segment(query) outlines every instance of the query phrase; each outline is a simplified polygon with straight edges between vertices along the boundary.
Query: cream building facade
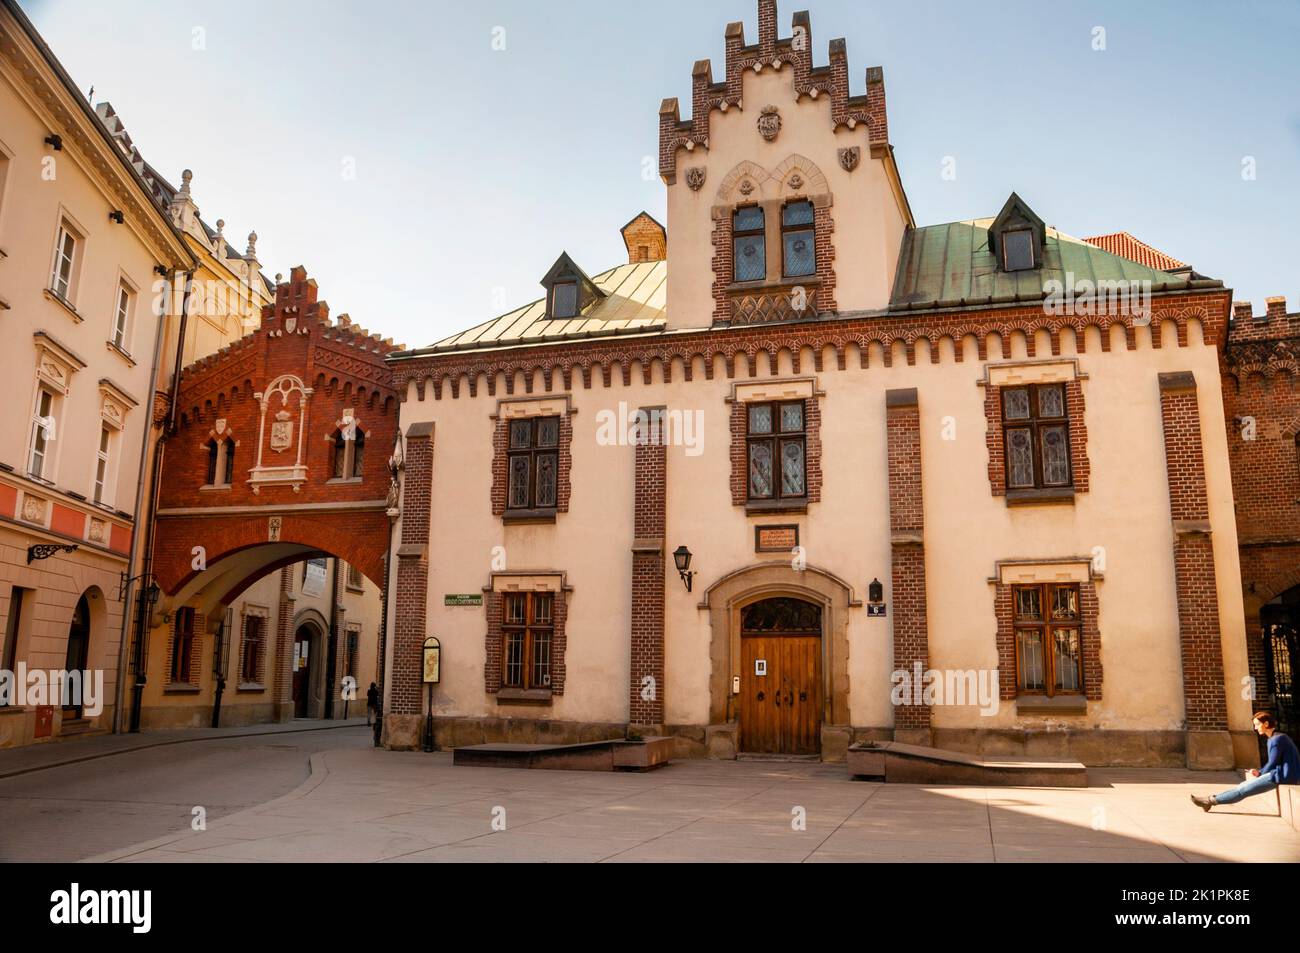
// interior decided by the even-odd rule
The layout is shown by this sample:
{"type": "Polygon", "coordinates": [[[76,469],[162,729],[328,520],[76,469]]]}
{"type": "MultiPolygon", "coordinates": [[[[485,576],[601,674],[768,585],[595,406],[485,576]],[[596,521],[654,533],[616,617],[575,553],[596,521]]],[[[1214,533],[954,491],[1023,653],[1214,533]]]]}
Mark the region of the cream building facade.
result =
{"type": "Polygon", "coordinates": [[[395,748],[417,744],[425,695],[411,679],[426,635],[441,639],[443,676],[432,701],[442,742],[584,740],[636,732],[674,735],[679,756],[799,755],[838,760],[852,742],[891,738],[974,752],[1078,759],[1089,764],[1254,764],[1236,540],[1218,359],[1231,296],[1217,280],[1153,270],[1048,227],[1015,193],[987,219],[917,226],[894,165],[881,68],[867,69],[864,94],[851,95],[845,41],[831,41],[828,66],[814,66],[806,13],[781,37],[774,2],[760,0],[758,41],[729,25],[724,76],[697,62],[687,121],[673,99],[660,108],[660,169],[667,191],[667,228],[642,215],[627,226],[628,263],[591,275],[564,255],[544,278],[540,300],[426,348],[390,355],[406,439],[404,505],[392,553],[397,575],[386,691],[386,739],[395,748]],[[1070,274],[1133,296],[1075,300],[1070,274]]]}

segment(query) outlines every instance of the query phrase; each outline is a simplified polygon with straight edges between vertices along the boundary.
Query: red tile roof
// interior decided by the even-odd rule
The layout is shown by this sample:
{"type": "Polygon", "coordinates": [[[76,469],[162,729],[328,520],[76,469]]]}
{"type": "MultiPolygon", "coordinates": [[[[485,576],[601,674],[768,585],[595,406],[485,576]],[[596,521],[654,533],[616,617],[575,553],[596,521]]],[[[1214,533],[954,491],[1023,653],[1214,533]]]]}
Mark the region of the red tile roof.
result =
{"type": "Polygon", "coordinates": [[[1116,233],[1082,239],[1086,242],[1112,254],[1123,257],[1159,271],[1168,271],[1191,267],[1184,263],[1142,242],[1127,232],[1116,233]]]}

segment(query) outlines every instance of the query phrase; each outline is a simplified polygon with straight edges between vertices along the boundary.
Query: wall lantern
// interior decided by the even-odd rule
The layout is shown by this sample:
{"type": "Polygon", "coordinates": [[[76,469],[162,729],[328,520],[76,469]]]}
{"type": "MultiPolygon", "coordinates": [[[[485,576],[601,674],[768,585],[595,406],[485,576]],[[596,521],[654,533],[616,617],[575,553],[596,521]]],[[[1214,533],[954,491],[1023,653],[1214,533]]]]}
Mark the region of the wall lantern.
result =
{"type": "Polygon", "coordinates": [[[869,585],[869,602],[873,604],[879,604],[883,602],[883,585],[878,579],[874,579],[869,585]]]}
{"type": "Polygon", "coordinates": [[[56,134],[51,134],[44,138],[44,143],[49,146],[55,151],[62,151],[62,140],[60,135],[56,134]]]}
{"type": "Polygon", "coordinates": [[[120,210],[114,210],[109,213],[109,220],[117,224],[124,224],[124,213],[120,210]]]}
{"type": "Polygon", "coordinates": [[[673,554],[675,565],[688,592],[692,592],[692,581],[695,573],[689,569],[692,558],[692,552],[684,545],[678,548],[673,554]]]}

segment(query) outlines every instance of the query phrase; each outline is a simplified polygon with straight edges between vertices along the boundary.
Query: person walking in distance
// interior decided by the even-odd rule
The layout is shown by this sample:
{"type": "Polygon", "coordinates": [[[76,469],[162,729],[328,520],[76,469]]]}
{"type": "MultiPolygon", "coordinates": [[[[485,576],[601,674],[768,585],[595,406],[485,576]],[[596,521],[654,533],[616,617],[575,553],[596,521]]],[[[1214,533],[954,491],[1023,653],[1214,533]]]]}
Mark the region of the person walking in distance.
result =
{"type": "Polygon", "coordinates": [[[367,692],[367,726],[371,726],[373,716],[377,709],[379,698],[379,691],[376,683],[372,682],[367,692]]]}
{"type": "Polygon", "coordinates": [[[1191,801],[1208,813],[1214,805],[1235,803],[1249,797],[1269,792],[1281,785],[1291,785],[1300,783],[1300,751],[1290,736],[1278,731],[1275,717],[1267,712],[1259,712],[1254,715],[1253,728],[1257,733],[1267,738],[1268,761],[1261,769],[1251,771],[1244,782],[1232,789],[1209,797],[1199,797],[1192,794],[1191,801]]]}

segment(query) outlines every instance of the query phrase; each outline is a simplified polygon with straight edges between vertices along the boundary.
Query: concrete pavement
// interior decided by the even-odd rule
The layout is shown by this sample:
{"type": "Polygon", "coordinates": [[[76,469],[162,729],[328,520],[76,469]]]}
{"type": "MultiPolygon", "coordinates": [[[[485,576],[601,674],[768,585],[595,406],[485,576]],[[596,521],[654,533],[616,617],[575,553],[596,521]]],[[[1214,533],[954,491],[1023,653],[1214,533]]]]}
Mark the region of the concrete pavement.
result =
{"type": "Polygon", "coordinates": [[[1235,775],[1169,770],[1094,770],[1087,789],[923,787],[849,781],[842,765],[689,761],[646,774],[597,774],[451,766],[451,754],[393,753],[358,745],[315,752],[310,779],[284,797],[219,818],[199,834],[186,829],[96,858],[124,862],[234,862],[693,861],[810,862],[893,861],[996,862],[1128,862],[1299,861],[1300,835],[1276,817],[1273,797],[1262,797],[1206,815],[1189,803],[1188,794],[1219,791],[1235,781],[1235,775]]]}

